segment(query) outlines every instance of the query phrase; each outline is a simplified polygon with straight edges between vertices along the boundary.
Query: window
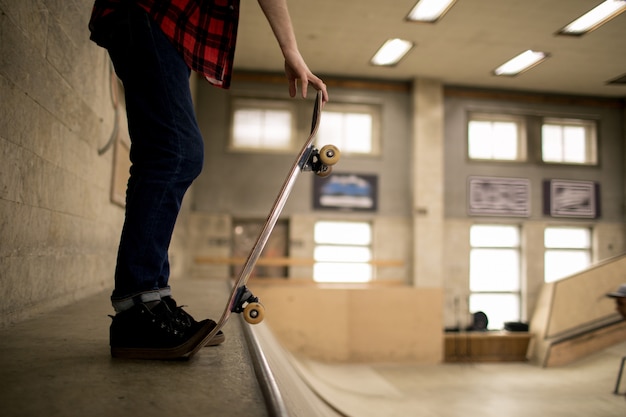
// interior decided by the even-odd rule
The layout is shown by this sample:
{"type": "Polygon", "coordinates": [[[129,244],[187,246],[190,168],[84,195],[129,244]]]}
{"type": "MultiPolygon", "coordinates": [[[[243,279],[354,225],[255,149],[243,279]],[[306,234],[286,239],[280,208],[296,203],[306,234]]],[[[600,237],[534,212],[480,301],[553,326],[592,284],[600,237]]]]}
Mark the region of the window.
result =
{"type": "Polygon", "coordinates": [[[288,102],[275,100],[258,100],[235,98],[233,102],[233,110],[231,136],[231,148],[238,150],[291,150],[295,119],[293,107],[288,102]]]}
{"type": "Polygon", "coordinates": [[[545,282],[552,282],[581,271],[589,266],[591,262],[591,231],[587,228],[565,227],[547,227],[544,232],[544,244],[545,248],[544,263],[544,276],[545,282]]]}
{"type": "Polygon", "coordinates": [[[314,266],[313,277],[316,282],[367,282],[373,279],[373,270],[370,262],[372,258],[371,250],[372,234],[371,225],[365,222],[320,221],[315,224],[314,235],[315,244],[314,257],[315,262],[314,266]]]}
{"type": "Polygon", "coordinates": [[[316,146],[320,148],[328,143],[337,146],[345,154],[379,154],[380,109],[376,106],[370,105],[338,104],[327,104],[323,111],[316,139],[316,146]]]}
{"type": "Polygon", "coordinates": [[[489,319],[488,329],[502,329],[506,321],[519,321],[521,308],[520,297],[520,274],[521,269],[520,256],[520,232],[518,226],[504,225],[473,225],[470,230],[470,293],[469,304],[470,312],[483,311],[489,319]]]}
{"type": "Polygon", "coordinates": [[[468,126],[468,154],[470,159],[489,160],[522,161],[526,159],[526,133],[524,118],[515,116],[488,114],[471,114],[468,126]]]}
{"type": "Polygon", "coordinates": [[[544,162],[559,163],[582,164],[594,165],[597,163],[596,138],[596,122],[585,120],[551,119],[545,119],[542,128],[542,158],[544,162]]]}

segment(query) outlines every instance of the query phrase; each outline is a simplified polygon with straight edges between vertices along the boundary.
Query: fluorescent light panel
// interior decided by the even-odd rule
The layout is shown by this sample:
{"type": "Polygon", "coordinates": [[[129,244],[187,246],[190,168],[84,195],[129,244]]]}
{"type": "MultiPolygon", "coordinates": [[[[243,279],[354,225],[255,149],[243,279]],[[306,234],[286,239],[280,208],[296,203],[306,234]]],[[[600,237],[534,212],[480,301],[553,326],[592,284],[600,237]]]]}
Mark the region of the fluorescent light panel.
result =
{"type": "Polygon", "coordinates": [[[515,76],[537,65],[548,57],[549,53],[527,50],[513,58],[497,68],[493,71],[494,75],[503,76],[515,76]]]}
{"type": "Polygon", "coordinates": [[[372,65],[381,66],[392,66],[398,63],[409,51],[414,46],[413,42],[397,38],[387,40],[370,61],[372,65]]]}
{"type": "Polygon", "coordinates": [[[602,3],[566,26],[558,32],[558,34],[567,35],[580,36],[593,30],[612,19],[621,13],[626,10],[626,0],[607,0],[602,3]]]}
{"type": "Polygon", "coordinates": [[[419,22],[424,22],[433,23],[440,19],[450,8],[454,4],[456,0],[419,0],[407,16],[407,20],[419,22]]]}

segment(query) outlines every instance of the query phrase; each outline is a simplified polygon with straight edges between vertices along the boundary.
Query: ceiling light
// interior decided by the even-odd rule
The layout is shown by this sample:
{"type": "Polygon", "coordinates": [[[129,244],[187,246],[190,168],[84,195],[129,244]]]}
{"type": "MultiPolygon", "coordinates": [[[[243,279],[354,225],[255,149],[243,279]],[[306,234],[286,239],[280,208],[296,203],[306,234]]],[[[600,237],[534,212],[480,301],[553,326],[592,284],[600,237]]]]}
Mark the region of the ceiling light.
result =
{"type": "Polygon", "coordinates": [[[513,58],[497,68],[493,71],[494,75],[503,76],[514,76],[529,69],[538,64],[549,56],[547,53],[528,50],[513,58]]]}
{"type": "Polygon", "coordinates": [[[579,36],[592,31],[621,13],[626,10],[626,0],[607,0],[572,22],[559,31],[557,34],[579,36]]]}
{"type": "Polygon", "coordinates": [[[396,38],[387,40],[370,61],[372,65],[381,66],[391,66],[397,64],[406,54],[414,46],[413,42],[396,38]]]}
{"type": "Polygon", "coordinates": [[[407,16],[407,20],[413,21],[433,23],[440,19],[449,9],[454,4],[456,0],[419,0],[407,16]]]}

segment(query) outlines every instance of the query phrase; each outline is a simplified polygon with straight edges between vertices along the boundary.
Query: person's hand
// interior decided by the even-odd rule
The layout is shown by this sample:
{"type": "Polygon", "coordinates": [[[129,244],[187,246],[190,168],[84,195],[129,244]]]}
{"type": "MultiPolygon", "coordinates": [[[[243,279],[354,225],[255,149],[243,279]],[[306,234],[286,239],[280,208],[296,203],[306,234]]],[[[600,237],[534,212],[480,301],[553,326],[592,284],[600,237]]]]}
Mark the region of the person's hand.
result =
{"type": "Polygon", "coordinates": [[[289,90],[290,97],[295,97],[298,89],[298,80],[300,84],[301,96],[306,99],[309,84],[313,86],[317,91],[322,91],[323,103],[327,102],[329,98],[326,86],[322,80],[311,72],[298,51],[285,56],[285,73],[288,80],[289,90]]]}

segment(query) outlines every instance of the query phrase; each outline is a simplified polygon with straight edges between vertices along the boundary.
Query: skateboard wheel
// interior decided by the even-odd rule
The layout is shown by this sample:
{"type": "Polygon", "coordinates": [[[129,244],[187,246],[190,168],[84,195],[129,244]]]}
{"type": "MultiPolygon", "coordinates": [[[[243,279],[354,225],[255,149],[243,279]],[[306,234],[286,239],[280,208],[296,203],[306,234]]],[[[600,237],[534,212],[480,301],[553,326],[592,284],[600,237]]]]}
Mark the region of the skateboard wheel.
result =
{"type": "Polygon", "coordinates": [[[320,161],[325,165],[331,166],[335,164],[339,161],[341,153],[337,147],[333,145],[324,145],[319,152],[320,161]]]}
{"type": "Polygon", "coordinates": [[[257,302],[251,302],[244,308],[243,315],[245,321],[251,324],[258,324],[263,320],[265,312],[263,305],[257,302]]]}
{"type": "Polygon", "coordinates": [[[325,177],[329,176],[332,172],[332,166],[322,165],[321,169],[314,174],[318,175],[320,177],[325,177]]]}

